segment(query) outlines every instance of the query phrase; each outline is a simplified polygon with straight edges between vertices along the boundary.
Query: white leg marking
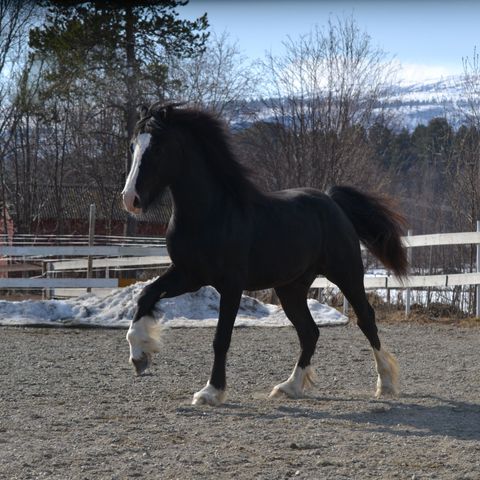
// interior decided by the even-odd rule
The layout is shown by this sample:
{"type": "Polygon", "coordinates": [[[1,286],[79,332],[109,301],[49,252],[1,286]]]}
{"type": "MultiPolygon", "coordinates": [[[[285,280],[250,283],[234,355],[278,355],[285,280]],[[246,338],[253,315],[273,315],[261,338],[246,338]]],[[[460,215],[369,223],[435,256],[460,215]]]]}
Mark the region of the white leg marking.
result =
{"type": "Polygon", "coordinates": [[[390,353],[383,348],[380,350],[373,349],[375,359],[376,369],[378,374],[376,396],[378,398],[384,395],[397,395],[399,390],[398,386],[399,368],[396,358],[390,353]]]}
{"type": "Polygon", "coordinates": [[[285,395],[291,398],[301,398],[304,394],[304,389],[314,386],[314,372],[312,367],[310,366],[303,368],[296,366],[295,367],[291,375],[286,381],[275,386],[269,396],[271,398],[276,398],[285,395]]]}
{"type": "Polygon", "coordinates": [[[200,405],[207,404],[213,406],[218,406],[223,403],[226,397],[226,392],[222,390],[216,388],[207,381],[207,385],[193,396],[192,405],[200,405]]]}
{"type": "Polygon", "coordinates": [[[142,358],[143,355],[151,356],[152,354],[160,351],[160,338],[162,331],[162,326],[152,316],[145,316],[134,322],[132,322],[126,336],[130,346],[130,361],[142,358]]]}

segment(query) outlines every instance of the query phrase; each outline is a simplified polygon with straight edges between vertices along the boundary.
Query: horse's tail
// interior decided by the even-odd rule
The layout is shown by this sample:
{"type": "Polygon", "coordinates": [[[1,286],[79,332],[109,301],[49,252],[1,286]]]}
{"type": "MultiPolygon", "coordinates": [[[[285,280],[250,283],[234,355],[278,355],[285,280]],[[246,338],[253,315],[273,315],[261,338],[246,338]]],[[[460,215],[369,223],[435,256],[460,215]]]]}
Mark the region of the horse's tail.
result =
{"type": "Polygon", "coordinates": [[[398,277],[406,276],[408,264],[406,252],[401,240],[401,232],[406,223],[405,217],[395,209],[393,203],[390,199],[376,195],[363,193],[353,187],[343,186],[334,186],[329,190],[328,194],[341,208],[352,223],[360,239],[370,252],[380,260],[386,267],[391,269],[398,277]]]}

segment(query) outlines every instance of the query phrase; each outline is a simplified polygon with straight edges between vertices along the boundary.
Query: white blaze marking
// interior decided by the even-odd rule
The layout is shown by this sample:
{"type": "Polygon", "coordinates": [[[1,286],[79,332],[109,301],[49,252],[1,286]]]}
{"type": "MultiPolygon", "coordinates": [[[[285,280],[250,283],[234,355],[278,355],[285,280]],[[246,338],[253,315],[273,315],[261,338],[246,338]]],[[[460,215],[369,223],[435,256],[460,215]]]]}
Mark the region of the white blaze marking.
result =
{"type": "Polygon", "coordinates": [[[140,213],[141,209],[134,207],[133,203],[137,194],[135,188],[136,183],[142,158],[145,151],[149,146],[151,139],[151,134],[147,133],[142,133],[137,136],[135,143],[135,148],[133,154],[133,158],[132,165],[122,192],[123,200],[124,205],[127,211],[135,213],[140,213]]]}

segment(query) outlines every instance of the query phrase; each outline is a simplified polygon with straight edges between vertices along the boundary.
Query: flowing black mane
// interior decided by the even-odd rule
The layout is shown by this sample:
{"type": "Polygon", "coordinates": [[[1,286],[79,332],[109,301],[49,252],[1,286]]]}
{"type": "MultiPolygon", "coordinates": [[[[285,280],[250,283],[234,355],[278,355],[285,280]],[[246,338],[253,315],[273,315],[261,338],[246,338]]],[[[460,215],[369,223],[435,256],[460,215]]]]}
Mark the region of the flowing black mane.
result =
{"type": "Polygon", "coordinates": [[[188,149],[202,155],[217,182],[221,185],[238,200],[245,202],[253,200],[261,195],[259,188],[254,184],[252,171],[244,165],[238,161],[232,147],[230,134],[222,121],[215,117],[212,113],[190,108],[181,108],[177,105],[154,105],[142,112],[142,116],[136,126],[136,133],[147,132],[153,135],[162,133],[167,130],[180,130],[184,136],[187,131],[195,141],[183,145],[184,150],[188,149]]]}

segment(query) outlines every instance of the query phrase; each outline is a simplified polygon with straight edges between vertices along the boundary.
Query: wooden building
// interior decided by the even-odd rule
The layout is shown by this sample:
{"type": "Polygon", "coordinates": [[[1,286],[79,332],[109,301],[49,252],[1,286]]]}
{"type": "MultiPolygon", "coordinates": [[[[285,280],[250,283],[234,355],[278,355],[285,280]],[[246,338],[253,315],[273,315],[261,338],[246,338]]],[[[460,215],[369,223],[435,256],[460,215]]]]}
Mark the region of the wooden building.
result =
{"type": "MultiPolygon", "coordinates": [[[[120,191],[113,189],[96,189],[85,185],[63,186],[58,193],[47,187],[37,195],[38,201],[31,208],[31,214],[28,219],[21,218],[21,211],[15,203],[15,198],[8,198],[8,209],[16,233],[72,235],[88,235],[90,204],[96,204],[96,215],[95,232],[99,235],[123,235],[128,213],[122,209],[120,191]]],[[[171,204],[169,192],[165,192],[162,198],[143,215],[136,220],[135,235],[140,236],[164,236],[171,213],[171,204]]]]}

